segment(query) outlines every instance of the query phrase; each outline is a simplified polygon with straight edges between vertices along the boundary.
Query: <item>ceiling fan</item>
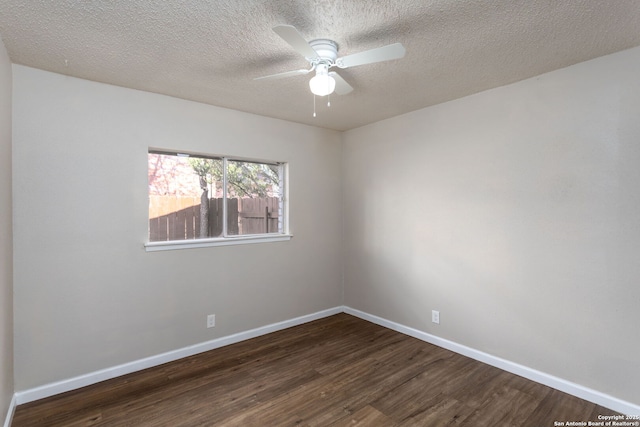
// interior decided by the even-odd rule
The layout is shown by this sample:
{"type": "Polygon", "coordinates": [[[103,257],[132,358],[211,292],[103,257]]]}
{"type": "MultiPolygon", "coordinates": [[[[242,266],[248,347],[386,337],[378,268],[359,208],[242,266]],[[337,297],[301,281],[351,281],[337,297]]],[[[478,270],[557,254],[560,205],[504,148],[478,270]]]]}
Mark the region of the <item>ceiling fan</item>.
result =
{"type": "Polygon", "coordinates": [[[406,50],[400,42],[381,47],[372,49],[338,58],[338,45],[335,41],[327,39],[317,39],[307,42],[294,26],[288,25],[278,25],[272,29],[296,51],[305,57],[311,68],[290,71],[256,78],[253,80],[274,79],[307,74],[315,70],[316,74],[309,82],[310,89],[313,94],[320,96],[325,96],[334,92],[343,95],[352,91],[353,87],[334,71],[328,71],[334,67],[343,69],[368,64],[396,59],[404,57],[406,50]]]}

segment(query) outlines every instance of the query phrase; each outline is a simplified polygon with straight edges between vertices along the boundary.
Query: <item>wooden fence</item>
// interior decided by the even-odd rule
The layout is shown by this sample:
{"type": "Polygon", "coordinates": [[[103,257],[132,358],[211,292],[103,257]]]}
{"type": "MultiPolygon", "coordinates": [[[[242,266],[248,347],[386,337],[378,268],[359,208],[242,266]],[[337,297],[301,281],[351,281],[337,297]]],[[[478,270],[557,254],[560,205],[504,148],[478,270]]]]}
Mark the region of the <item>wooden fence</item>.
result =
{"type": "MultiPolygon", "coordinates": [[[[279,200],[275,197],[266,197],[264,198],[234,198],[228,199],[227,219],[227,231],[229,235],[263,234],[278,231],[279,212],[279,200]]],[[[200,203],[165,215],[158,216],[149,220],[149,231],[150,241],[182,240],[199,238],[200,224],[200,203]]],[[[208,228],[208,237],[219,237],[222,233],[222,224],[223,220],[222,205],[224,199],[220,198],[209,199],[208,228]]]]}

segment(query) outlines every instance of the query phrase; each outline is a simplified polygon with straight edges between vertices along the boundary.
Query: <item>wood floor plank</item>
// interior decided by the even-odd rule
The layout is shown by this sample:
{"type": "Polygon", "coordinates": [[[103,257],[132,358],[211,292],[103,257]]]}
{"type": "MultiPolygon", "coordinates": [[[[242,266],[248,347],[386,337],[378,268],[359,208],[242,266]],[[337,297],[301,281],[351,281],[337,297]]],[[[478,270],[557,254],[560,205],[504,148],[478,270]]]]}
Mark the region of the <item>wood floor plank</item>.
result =
{"type": "Polygon", "coordinates": [[[423,402],[412,412],[408,412],[402,416],[402,421],[398,423],[398,427],[412,427],[435,426],[439,427],[450,426],[457,426],[466,419],[473,413],[473,409],[465,404],[443,394],[438,394],[429,400],[423,402]]]}
{"type": "Polygon", "coordinates": [[[329,425],[329,427],[397,427],[396,423],[386,416],[372,407],[368,405],[353,413],[329,425]]]}
{"type": "Polygon", "coordinates": [[[524,423],[540,402],[538,398],[509,387],[500,387],[495,389],[493,393],[478,406],[473,413],[464,420],[460,425],[466,427],[516,426],[527,425],[524,423]]]}
{"type": "Polygon", "coordinates": [[[468,373],[474,368],[479,369],[485,369],[488,365],[474,363],[471,359],[456,355],[443,349],[433,351],[425,370],[405,383],[391,390],[384,396],[372,403],[373,407],[390,416],[397,422],[404,422],[406,418],[413,417],[417,414],[428,410],[437,396],[445,396],[454,400],[449,393],[457,391],[466,385],[468,377],[459,374],[463,372],[468,373]]]}
{"type": "Polygon", "coordinates": [[[36,402],[17,406],[12,427],[34,426],[39,427],[77,426],[114,427],[273,426],[447,426],[552,426],[554,421],[596,421],[598,415],[614,415],[614,412],[476,361],[346,314],[340,314],[106,381],[36,402]]]}

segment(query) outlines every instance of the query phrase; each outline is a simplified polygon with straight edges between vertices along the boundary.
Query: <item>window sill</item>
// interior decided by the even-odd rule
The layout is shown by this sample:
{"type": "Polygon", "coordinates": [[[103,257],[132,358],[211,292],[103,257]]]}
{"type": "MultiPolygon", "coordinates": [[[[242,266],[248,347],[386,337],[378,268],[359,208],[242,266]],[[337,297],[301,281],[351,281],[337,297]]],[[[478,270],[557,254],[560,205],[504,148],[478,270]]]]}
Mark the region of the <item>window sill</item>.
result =
{"type": "Polygon", "coordinates": [[[144,244],[146,252],[162,251],[171,250],[200,248],[222,246],[250,244],[277,242],[290,240],[293,236],[289,234],[272,234],[270,235],[254,235],[220,238],[199,239],[179,241],[168,241],[148,242],[144,244]]]}

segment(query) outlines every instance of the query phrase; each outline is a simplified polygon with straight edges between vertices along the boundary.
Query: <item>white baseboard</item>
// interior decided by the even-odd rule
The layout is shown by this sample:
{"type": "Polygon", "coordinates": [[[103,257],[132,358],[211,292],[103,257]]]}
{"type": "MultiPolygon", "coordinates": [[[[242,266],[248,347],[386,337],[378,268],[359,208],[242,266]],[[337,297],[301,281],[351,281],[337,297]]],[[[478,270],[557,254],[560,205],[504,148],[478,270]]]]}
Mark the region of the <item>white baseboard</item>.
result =
{"type": "Polygon", "coordinates": [[[14,394],[11,400],[7,413],[4,423],[4,427],[10,427],[12,422],[13,417],[17,403],[17,399],[15,394],[14,394]]]}
{"type": "Polygon", "coordinates": [[[14,406],[34,401],[83,387],[131,373],[204,352],[246,340],[329,316],[343,312],[343,308],[340,306],[307,315],[268,325],[175,350],[113,367],[93,372],[72,378],[17,392],[14,397],[14,406]]]}
{"type": "Polygon", "coordinates": [[[563,379],[483,352],[433,335],[410,327],[405,326],[365,312],[345,306],[344,312],[387,328],[438,346],[498,368],[583,399],[626,415],[640,415],[640,406],[563,379]]]}

